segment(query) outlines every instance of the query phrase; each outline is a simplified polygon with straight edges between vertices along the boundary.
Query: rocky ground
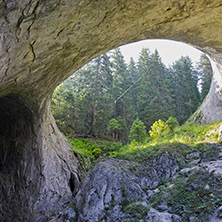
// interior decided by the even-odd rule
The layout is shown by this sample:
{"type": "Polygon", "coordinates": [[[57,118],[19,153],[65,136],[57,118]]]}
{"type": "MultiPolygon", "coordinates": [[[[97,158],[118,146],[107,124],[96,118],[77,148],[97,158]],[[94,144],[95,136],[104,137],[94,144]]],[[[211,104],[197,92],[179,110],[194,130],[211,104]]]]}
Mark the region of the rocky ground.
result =
{"type": "Polygon", "coordinates": [[[185,221],[196,222],[217,222],[222,221],[222,145],[218,144],[210,144],[208,150],[203,152],[192,150],[183,156],[175,152],[170,153],[166,151],[160,155],[144,163],[140,163],[131,161],[109,158],[102,160],[84,176],[81,187],[75,196],[73,204],[69,206],[65,212],[64,211],[50,222],[61,221],[94,222],[98,221],[105,222],[123,221],[128,222],[132,221],[167,222],[185,221]]]}

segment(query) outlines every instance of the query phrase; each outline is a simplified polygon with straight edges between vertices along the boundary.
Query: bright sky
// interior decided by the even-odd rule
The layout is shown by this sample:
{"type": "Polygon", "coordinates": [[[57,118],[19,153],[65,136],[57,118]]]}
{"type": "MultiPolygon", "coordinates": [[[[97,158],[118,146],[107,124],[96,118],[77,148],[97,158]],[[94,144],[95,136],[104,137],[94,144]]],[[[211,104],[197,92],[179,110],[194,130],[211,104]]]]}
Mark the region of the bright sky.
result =
{"type": "Polygon", "coordinates": [[[168,40],[145,40],[143,41],[142,41],[126,45],[120,47],[122,53],[127,63],[129,62],[131,56],[137,62],[139,57],[139,53],[140,53],[142,48],[149,48],[151,52],[154,52],[156,48],[157,49],[159,53],[162,60],[165,64],[167,66],[171,65],[182,56],[189,56],[193,62],[193,66],[195,63],[199,61],[200,56],[202,52],[196,49],[195,48],[184,43],[168,40]]]}

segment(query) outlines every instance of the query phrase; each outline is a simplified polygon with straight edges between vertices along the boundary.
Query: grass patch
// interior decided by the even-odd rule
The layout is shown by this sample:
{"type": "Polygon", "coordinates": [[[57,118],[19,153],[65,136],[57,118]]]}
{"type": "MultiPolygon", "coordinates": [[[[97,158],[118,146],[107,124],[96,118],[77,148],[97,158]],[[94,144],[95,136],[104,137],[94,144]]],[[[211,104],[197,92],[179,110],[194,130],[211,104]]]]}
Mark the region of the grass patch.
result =
{"type": "Polygon", "coordinates": [[[184,156],[190,152],[195,151],[201,152],[201,160],[206,161],[214,160],[219,152],[218,148],[216,146],[212,148],[207,143],[219,143],[218,132],[221,123],[217,123],[210,125],[204,124],[200,125],[190,122],[185,124],[174,129],[174,132],[167,130],[162,133],[158,138],[147,137],[146,142],[141,144],[133,140],[130,144],[124,145],[120,142],[112,142],[103,140],[87,139],[68,139],[69,142],[73,150],[81,155],[85,161],[86,165],[96,161],[97,160],[102,157],[113,157],[127,160],[131,161],[135,161],[143,164],[148,163],[152,159],[158,156],[163,155],[167,153],[175,159],[176,158],[182,164],[184,160],[184,156]]]}
{"type": "Polygon", "coordinates": [[[183,144],[179,143],[169,143],[163,144],[162,142],[162,144],[147,146],[141,146],[134,149],[131,149],[129,146],[128,150],[122,152],[117,155],[116,154],[116,158],[123,159],[131,161],[135,161],[144,165],[148,163],[148,162],[156,157],[166,154],[166,153],[175,158],[180,160],[182,159],[184,154],[189,152],[190,150],[191,149],[187,146],[183,144]]]}

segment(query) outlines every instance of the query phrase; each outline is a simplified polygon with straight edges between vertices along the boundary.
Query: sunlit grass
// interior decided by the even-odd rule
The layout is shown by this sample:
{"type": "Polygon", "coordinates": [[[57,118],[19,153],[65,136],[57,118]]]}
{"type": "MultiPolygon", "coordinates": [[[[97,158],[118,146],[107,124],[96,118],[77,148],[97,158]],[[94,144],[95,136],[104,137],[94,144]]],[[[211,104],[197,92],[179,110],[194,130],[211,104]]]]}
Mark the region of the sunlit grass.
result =
{"type": "Polygon", "coordinates": [[[151,137],[147,137],[145,143],[139,143],[134,140],[130,143],[124,146],[121,142],[112,142],[100,140],[82,139],[68,139],[69,142],[74,151],[80,154],[84,158],[89,158],[92,162],[98,159],[98,158],[111,157],[119,158],[137,161],[144,161],[152,156],[158,155],[162,153],[167,151],[168,153],[176,151],[182,155],[183,154],[187,153],[192,149],[202,149],[204,146],[204,144],[216,143],[220,143],[219,133],[219,129],[222,123],[220,122],[213,124],[203,124],[199,125],[191,122],[189,122],[181,126],[176,127],[173,132],[166,129],[160,136],[156,138],[151,137]],[[200,144],[201,147],[196,146],[200,144]]]}

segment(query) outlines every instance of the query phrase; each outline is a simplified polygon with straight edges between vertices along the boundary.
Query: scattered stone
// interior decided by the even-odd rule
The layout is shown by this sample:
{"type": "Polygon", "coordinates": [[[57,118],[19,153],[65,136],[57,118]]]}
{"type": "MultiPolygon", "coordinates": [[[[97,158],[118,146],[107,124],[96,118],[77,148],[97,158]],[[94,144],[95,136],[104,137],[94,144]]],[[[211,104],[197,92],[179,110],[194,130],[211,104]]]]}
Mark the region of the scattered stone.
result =
{"type": "Polygon", "coordinates": [[[149,198],[153,196],[155,194],[161,191],[157,188],[157,189],[152,190],[148,190],[147,193],[149,198]]]}
{"type": "Polygon", "coordinates": [[[222,222],[222,206],[218,208],[215,212],[211,220],[209,221],[212,222],[222,222]]]}
{"type": "Polygon", "coordinates": [[[199,186],[199,184],[193,183],[190,184],[190,185],[193,190],[196,190],[199,186]]]}
{"type": "Polygon", "coordinates": [[[200,156],[200,152],[193,152],[191,153],[186,155],[186,159],[198,159],[200,156]]]}
{"type": "Polygon", "coordinates": [[[205,187],[206,190],[209,190],[210,188],[211,187],[207,184],[205,187]]]}
{"type": "Polygon", "coordinates": [[[199,221],[197,217],[192,216],[189,218],[189,222],[195,222],[199,221]]]}
{"type": "Polygon", "coordinates": [[[153,208],[151,208],[149,212],[147,217],[146,217],[144,221],[149,222],[182,222],[181,218],[178,215],[172,214],[165,212],[160,212],[156,210],[153,208]]]}
{"type": "Polygon", "coordinates": [[[196,166],[189,168],[185,168],[180,171],[181,174],[185,174],[190,173],[193,171],[197,170],[200,168],[197,166],[196,166]]]}
{"type": "Polygon", "coordinates": [[[188,164],[191,165],[195,165],[199,163],[200,163],[201,159],[197,159],[192,161],[188,164]]]}
{"type": "Polygon", "coordinates": [[[218,160],[214,161],[203,163],[200,165],[210,172],[212,172],[216,174],[222,174],[222,162],[221,160],[218,160]]]}
{"type": "Polygon", "coordinates": [[[166,204],[162,204],[157,206],[157,210],[161,211],[159,212],[164,212],[168,211],[168,206],[166,204]]]}

